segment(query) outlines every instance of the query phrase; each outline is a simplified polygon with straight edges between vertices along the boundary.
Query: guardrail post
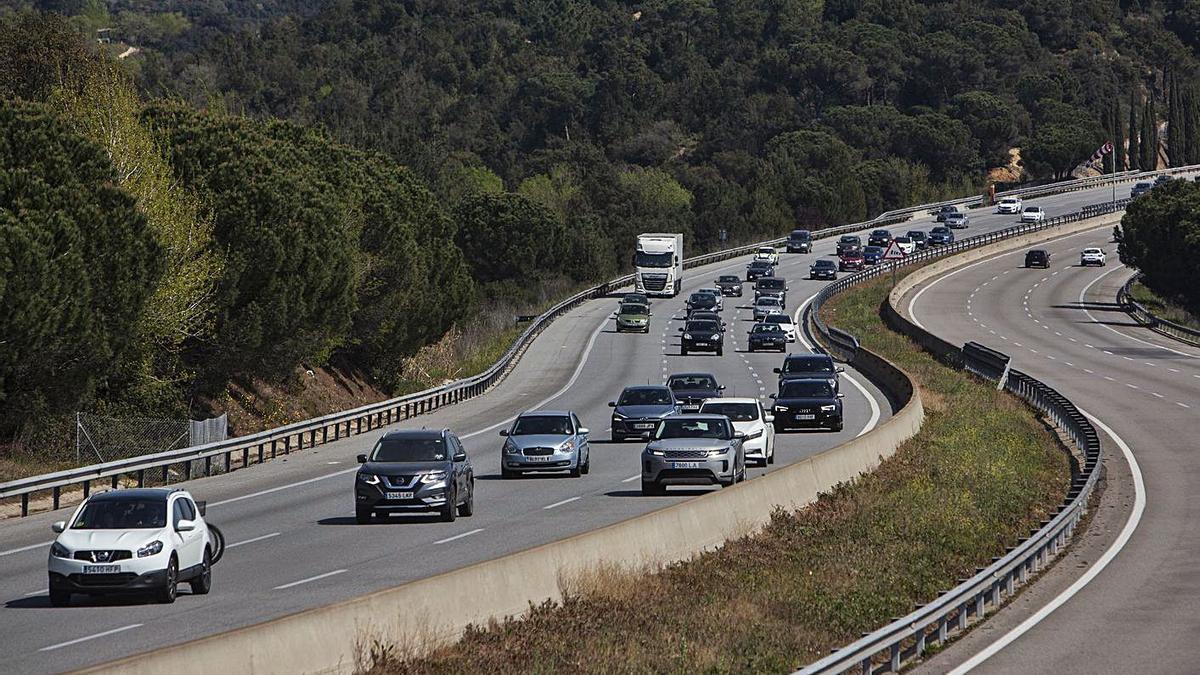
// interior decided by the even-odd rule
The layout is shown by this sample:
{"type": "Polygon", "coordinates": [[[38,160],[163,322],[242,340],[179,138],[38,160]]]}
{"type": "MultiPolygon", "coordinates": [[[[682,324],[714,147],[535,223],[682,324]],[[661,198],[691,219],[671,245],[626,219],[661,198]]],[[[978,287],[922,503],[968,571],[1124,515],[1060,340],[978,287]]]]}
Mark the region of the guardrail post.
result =
{"type": "Polygon", "coordinates": [[[257,448],[258,462],[259,464],[263,463],[264,459],[264,443],[259,443],[257,448]]]}
{"type": "Polygon", "coordinates": [[[204,475],[207,477],[211,475],[211,456],[206,456],[204,459],[204,475]]]}
{"type": "Polygon", "coordinates": [[[53,510],[58,510],[60,503],[60,486],[55,486],[52,490],[52,506],[53,510]]]}
{"type": "Polygon", "coordinates": [[[162,481],[165,485],[168,481],[169,477],[169,464],[162,466],[162,481]]]}
{"type": "MultiPolygon", "coordinates": [[[[189,460],[184,462],[184,467],[185,481],[191,479],[192,469],[192,461],[189,460]]],[[[164,481],[166,481],[166,473],[164,470],[164,481]]]]}
{"type": "Polygon", "coordinates": [[[242,464],[243,468],[249,466],[249,447],[242,447],[242,464]]]}
{"type": "Polygon", "coordinates": [[[977,620],[981,619],[984,614],[984,605],[986,597],[985,593],[978,593],[976,596],[976,602],[975,615],[977,620]]]}
{"type": "Polygon", "coordinates": [[[896,673],[900,672],[900,666],[901,662],[900,658],[901,654],[901,648],[899,643],[891,645],[889,665],[890,671],[896,673]]]}
{"type": "Polygon", "coordinates": [[[283,444],[283,451],[285,455],[290,454],[291,445],[290,440],[291,436],[285,436],[283,439],[284,443],[283,444]]]}
{"type": "Polygon", "coordinates": [[[117,489],[118,487],[119,475],[113,475],[111,478],[111,489],[117,489]]]}
{"type": "Polygon", "coordinates": [[[943,615],[939,622],[937,634],[937,641],[940,646],[945,643],[948,637],[948,619],[943,615]]]}
{"type": "Polygon", "coordinates": [[[1005,578],[1005,593],[1010,596],[1014,595],[1015,585],[1015,574],[1010,571],[1005,578]]]}
{"type": "Polygon", "coordinates": [[[994,581],[991,587],[991,602],[993,609],[997,609],[1000,604],[1001,585],[1000,581],[994,581]]]}
{"type": "Polygon", "coordinates": [[[271,439],[271,459],[274,460],[277,455],[277,442],[275,439],[271,439]]]}
{"type": "Polygon", "coordinates": [[[357,428],[355,434],[361,434],[363,430],[362,427],[362,418],[360,417],[355,420],[357,428]]]}
{"type": "Polygon", "coordinates": [[[861,664],[862,671],[862,675],[872,675],[872,664],[871,659],[868,657],[864,658],[861,664]]]}
{"type": "Polygon", "coordinates": [[[83,490],[83,495],[86,500],[90,494],[90,480],[86,480],[82,482],[83,490]]]}
{"type": "Polygon", "coordinates": [[[229,473],[231,469],[231,459],[232,451],[224,453],[224,472],[229,473]]]}
{"type": "Polygon", "coordinates": [[[917,630],[915,637],[916,641],[915,652],[915,656],[920,657],[926,649],[926,633],[924,627],[917,630]]]}
{"type": "Polygon", "coordinates": [[[141,488],[145,486],[144,473],[144,469],[139,469],[137,473],[137,487],[141,488]]]}

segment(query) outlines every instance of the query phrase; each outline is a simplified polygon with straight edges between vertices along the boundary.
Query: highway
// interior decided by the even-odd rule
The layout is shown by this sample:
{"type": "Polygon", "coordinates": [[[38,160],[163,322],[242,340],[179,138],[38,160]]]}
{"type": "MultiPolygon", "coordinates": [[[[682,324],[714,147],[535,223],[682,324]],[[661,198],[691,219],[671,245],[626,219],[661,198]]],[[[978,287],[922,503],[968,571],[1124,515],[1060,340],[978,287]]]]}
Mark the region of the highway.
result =
{"type": "MultiPolygon", "coordinates": [[[[184,486],[209,504],[208,518],[225,531],[231,549],[214,571],[213,593],[192,598],[183,586],[175,605],[155,605],[141,599],[90,601],[78,597],[70,608],[52,609],[46,596],[45,558],[50,538],[49,523],[69,516],[70,509],[0,524],[0,629],[5,636],[0,649],[7,670],[26,673],[62,671],[225,631],[370,592],[592,529],[708,492],[675,488],[665,497],[641,497],[638,480],[637,443],[608,444],[609,401],[626,385],[660,381],[671,372],[706,371],[714,373],[732,395],[765,395],[773,391],[773,368],[783,360],[780,354],[744,354],[749,319],[748,300],[725,299],[731,339],[725,356],[679,356],[677,332],[684,296],[655,301],[650,335],[615,334],[609,314],[616,308],[616,298],[591,301],[556,321],[540,336],[508,378],[485,395],[416,420],[421,426],[453,428],[464,440],[478,476],[475,516],[449,524],[426,518],[365,526],[354,525],[351,495],[355,455],[370,448],[374,434],[347,439],[227,475],[191,481],[184,486]],[[519,411],[541,407],[572,408],[592,431],[592,473],[580,479],[550,477],[499,481],[499,429],[519,411]]],[[[789,433],[777,436],[777,468],[867,431],[892,412],[885,397],[860,375],[848,370],[846,431],[789,433]]],[[[802,279],[814,255],[832,255],[834,239],[819,240],[812,255],[782,255],[778,274],[789,279],[789,310],[796,311],[821,285],[802,279]]],[[[1045,207],[1050,216],[1111,198],[1108,187],[1028,201],[1045,207]]],[[[718,274],[742,272],[746,258],[686,271],[684,292],[711,284],[718,274]]],[[[1010,226],[1016,218],[978,212],[962,236],[1010,226]]],[[[895,232],[932,227],[931,217],[889,227],[895,232]]],[[[1128,194],[1128,183],[1118,187],[1117,197],[1128,194]]]]}
{"type": "Polygon", "coordinates": [[[1194,672],[1192,650],[1200,628],[1193,600],[1200,595],[1200,576],[1194,563],[1200,556],[1200,541],[1194,535],[1200,508],[1194,496],[1200,473],[1195,435],[1200,404],[1200,351],[1137,326],[1115,303],[1117,289],[1133,273],[1118,262],[1108,227],[1037,245],[1053,254],[1049,270],[1022,268],[1024,249],[978,262],[935,279],[908,295],[902,303],[922,325],[955,344],[974,339],[1011,355],[1015,366],[1055,387],[1097,420],[1105,433],[1107,485],[1092,525],[1059,565],[999,615],[923,666],[928,672],[1048,672],[1058,673],[1127,672],[1194,672]],[[1079,267],[1079,251],[1086,246],[1100,246],[1110,253],[1107,267],[1079,267]]]}

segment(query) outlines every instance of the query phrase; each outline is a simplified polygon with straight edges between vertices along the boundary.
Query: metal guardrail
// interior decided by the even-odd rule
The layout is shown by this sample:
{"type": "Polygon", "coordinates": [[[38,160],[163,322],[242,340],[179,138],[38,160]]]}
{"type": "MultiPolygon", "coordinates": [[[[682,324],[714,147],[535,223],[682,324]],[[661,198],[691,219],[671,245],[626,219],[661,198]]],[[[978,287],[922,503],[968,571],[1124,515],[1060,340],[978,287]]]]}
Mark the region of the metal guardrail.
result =
{"type": "MultiPolygon", "coordinates": [[[[532,341],[554,319],[588,300],[604,296],[633,282],[633,275],[625,275],[580,292],[556,304],[533,320],[500,358],[486,372],[419,392],[225,441],[19,479],[0,484],[0,502],[19,497],[21,517],[29,514],[30,495],[50,491],[52,509],[60,508],[62,488],[80,484],[85,498],[90,492],[93,482],[107,480],[115,489],[123,477],[132,477],[138,486],[146,485],[147,471],[161,471],[161,481],[169,482],[171,466],[181,466],[184,481],[192,478],[194,464],[202,463],[202,475],[210,475],[215,460],[225,472],[235,468],[235,456],[242,467],[284,454],[363,433],[437,410],[480,395],[499,382],[509,372],[532,341]]],[[[890,211],[864,222],[813,231],[814,238],[824,238],[906,220],[912,216],[946,204],[967,204],[979,202],[980,196],[890,211]]],[[[1131,175],[1127,172],[997,193],[997,196],[1038,196],[1092,188],[1099,185],[1136,179],[1154,172],[1131,175]]],[[[782,237],[685,259],[684,268],[691,268],[748,254],[758,247],[781,244],[787,239],[782,237]]],[[[1181,172],[1192,167],[1166,171],[1181,172]]]]}
{"type": "Polygon", "coordinates": [[[1156,316],[1152,312],[1132,298],[1130,287],[1144,276],[1141,272],[1126,281],[1119,290],[1117,296],[1118,303],[1139,323],[1161,334],[1184,343],[1194,346],[1200,346],[1200,330],[1166,320],[1156,316]]]}
{"type": "MultiPolygon", "coordinates": [[[[1011,368],[1010,356],[971,342],[955,353],[947,342],[907,320],[886,302],[884,312],[887,321],[936,357],[994,382],[1041,412],[1065,434],[1084,460],[1073,476],[1070,489],[1054,515],[1004,556],[993,558],[990,564],[927,604],[796,672],[803,675],[852,672],[870,674],[899,671],[906,662],[923,655],[930,645],[940,645],[1013,597],[1017,587],[1045,566],[1072,537],[1098,479],[1102,451],[1097,431],[1069,399],[1032,376],[1011,368]]],[[[1121,210],[1131,199],[1084,207],[1078,212],[1033,224],[962,240],[950,246],[920,252],[898,263],[908,265],[941,257],[1019,235],[1121,210]]],[[[839,280],[823,289],[806,309],[804,325],[832,344],[846,344],[846,333],[824,323],[819,316],[820,306],[830,297],[890,269],[893,265],[881,265],[839,280]]]]}

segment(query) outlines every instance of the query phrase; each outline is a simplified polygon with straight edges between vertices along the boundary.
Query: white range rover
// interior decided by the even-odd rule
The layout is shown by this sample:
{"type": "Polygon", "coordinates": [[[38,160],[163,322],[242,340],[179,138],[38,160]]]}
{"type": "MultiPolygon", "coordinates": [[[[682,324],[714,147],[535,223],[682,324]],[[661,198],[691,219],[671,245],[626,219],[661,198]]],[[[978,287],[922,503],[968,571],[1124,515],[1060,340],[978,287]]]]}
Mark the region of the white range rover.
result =
{"type": "Polygon", "coordinates": [[[743,444],[746,462],[753,460],[762,466],[775,463],[775,434],[772,414],[763,408],[760,401],[754,398],[710,398],[702,402],[699,413],[704,414],[725,415],[732,423],[735,431],[746,434],[743,444]]]}
{"type": "Polygon", "coordinates": [[[1021,212],[1023,207],[1022,200],[1018,197],[1004,197],[999,200],[997,204],[997,213],[1004,214],[1016,214],[1021,212]]]}
{"type": "Polygon", "coordinates": [[[73,594],[101,595],[106,594],[151,593],[161,603],[175,602],[178,582],[187,581],[193,594],[207,594],[210,590],[214,543],[200,509],[189,493],[181,489],[161,488],[140,488],[109,491],[92,495],[79,506],[69,520],[55,523],[52,529],[59,534],[51,547],[48,563],[50,601],[53,606],[66,606],[73,594]]]}

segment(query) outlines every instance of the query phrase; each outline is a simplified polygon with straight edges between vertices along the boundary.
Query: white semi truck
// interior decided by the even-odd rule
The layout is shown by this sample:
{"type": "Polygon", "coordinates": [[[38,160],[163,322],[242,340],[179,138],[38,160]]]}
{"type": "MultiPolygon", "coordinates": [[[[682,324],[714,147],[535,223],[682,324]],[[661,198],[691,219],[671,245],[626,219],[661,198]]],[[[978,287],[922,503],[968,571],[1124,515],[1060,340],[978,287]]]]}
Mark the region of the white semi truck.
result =
{"type": "Polygon", "coordinates": [[[673,297],[680,292],[683,275],[683,234],[649,233],[638,235],[636,253],[634,257],[636,290],[651,296],[673,297]]]}

